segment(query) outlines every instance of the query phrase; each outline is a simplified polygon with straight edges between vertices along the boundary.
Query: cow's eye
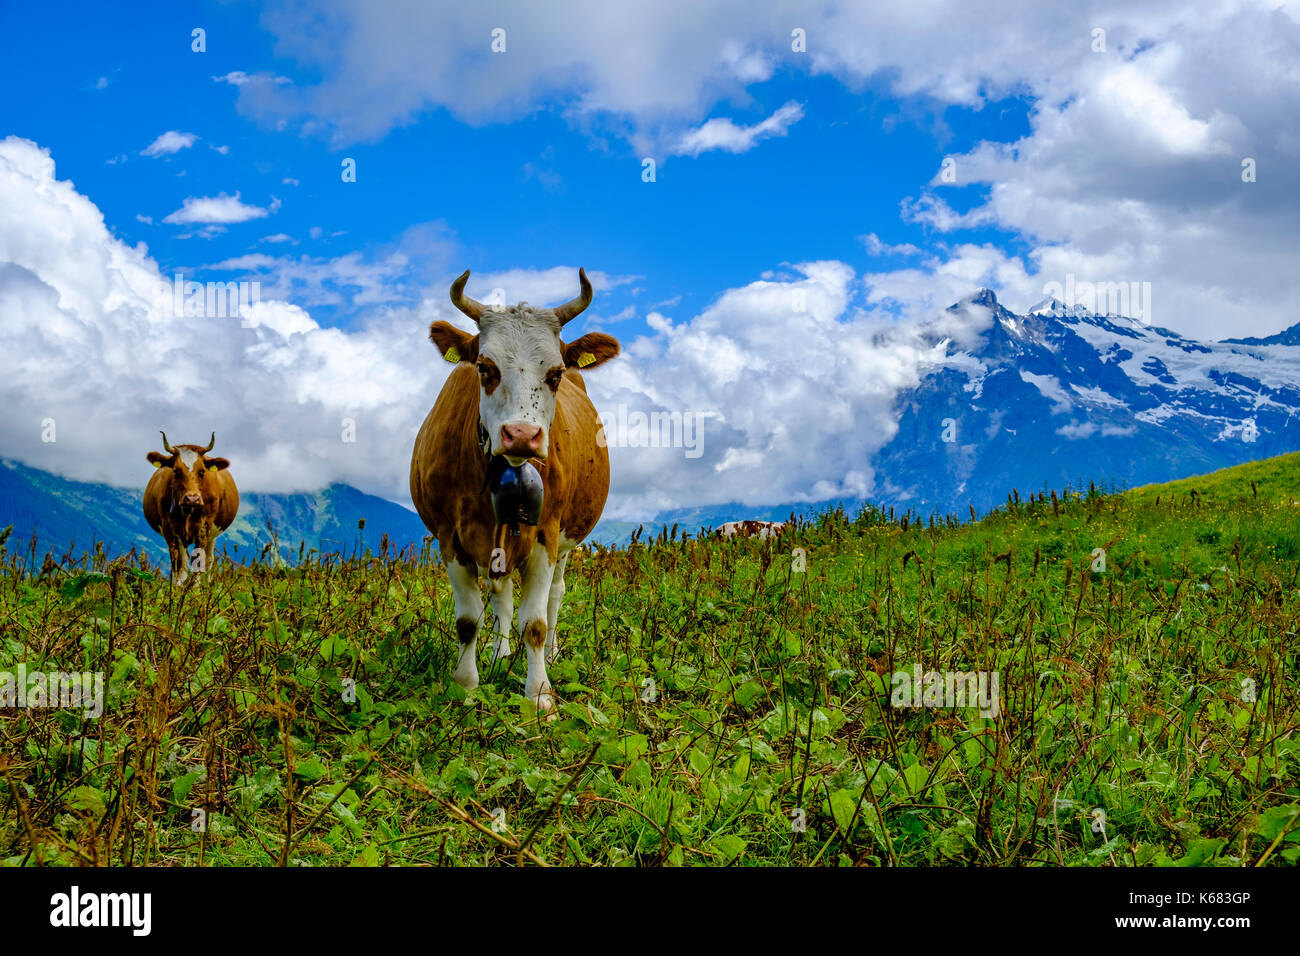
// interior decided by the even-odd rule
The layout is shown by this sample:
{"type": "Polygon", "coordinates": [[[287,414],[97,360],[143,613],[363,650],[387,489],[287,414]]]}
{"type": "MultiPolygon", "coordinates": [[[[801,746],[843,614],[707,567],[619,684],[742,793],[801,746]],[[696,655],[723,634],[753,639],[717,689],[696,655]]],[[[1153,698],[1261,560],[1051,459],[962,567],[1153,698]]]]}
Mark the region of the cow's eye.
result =
{"type": "Polygon", "coordinates": [[[480,376],[481,384],[488,394],[492,394],[500,380],[500,372],[497,366],[489,360],[486,360],[475,363],[480,376]]]}
{"type": "Polygon", "coordinates": [[[546,373],[545,378],[546,383],[553,392],[557,391],[563,376],[564,371],[563,367],[556,367],[551,369],[546,373]]]}

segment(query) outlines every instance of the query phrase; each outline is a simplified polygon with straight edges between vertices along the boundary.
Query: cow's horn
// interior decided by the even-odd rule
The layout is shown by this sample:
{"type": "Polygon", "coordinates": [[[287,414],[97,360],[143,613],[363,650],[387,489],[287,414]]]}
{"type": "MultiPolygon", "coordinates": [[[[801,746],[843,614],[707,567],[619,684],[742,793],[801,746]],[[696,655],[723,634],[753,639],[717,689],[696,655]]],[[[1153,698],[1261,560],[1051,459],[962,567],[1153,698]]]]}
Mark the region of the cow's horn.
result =
{"type": "Polygon", "coordinates": [[[486,307],[474,299],[464,295],[463,291],[471,272],[467,270],[453,282],[450,289],[450,298],[454,305],[461,311],[477,323],[486,310],[486,307]]]}
{"type": "Polygon", "coordinates": [[[174,454],[175,450],[168,442],[164,433],[166,432],[160,431],[162,438],[163,449],[169,454],[174,454]]]}
{"type": "Polygon", "coordinates": [[[580,268],[579,273],[581,290],[579,296],[554,309],[555,315],[559,318],[561,327],[585,310],[591,303],[593,296],[592,286],[585,273],[585,269],[580,268]]]}
{"type": "Polygon", "coordinates": [[[215,443],[215,432],[211,432],[210,441],[206,447],[202,449],[202,452],[206,454],[207,452],[211,451],[215,443]]]}

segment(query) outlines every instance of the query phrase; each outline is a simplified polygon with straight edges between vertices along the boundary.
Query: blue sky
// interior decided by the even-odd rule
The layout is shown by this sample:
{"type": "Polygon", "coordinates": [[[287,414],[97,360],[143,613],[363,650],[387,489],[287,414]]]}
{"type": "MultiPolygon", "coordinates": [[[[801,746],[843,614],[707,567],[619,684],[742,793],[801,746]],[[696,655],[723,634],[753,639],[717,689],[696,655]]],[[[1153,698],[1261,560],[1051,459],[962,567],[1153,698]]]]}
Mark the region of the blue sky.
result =
{"type": "MultiPolygon", "coordinates": [[[[415,295],[421,279],[442,280],[460,268],[546,267],[575,262],[616,275],[645,277],[600,300],[600,315],[679,297],[681,308],[701,310],[720,289],[739,286],[788,260],[838,259],[865,271],[900,258],[869,254],[860,237],[874,231],[886,243],[927,247],[938,238],[924,224],[900,219],[900,203],[918,197],[945,156],[989,139],[1012,141],[1028,133],[1026,100],[1009,96],[971,111],[926,99],[902,103],[874,83],[852,91],[830,78],[809,76],[805,57],[792,53],[736,104],[722,104],[715,114],[744,126],[762,121],[788,102],[799,103],[804,113],[787,134],[760,140],[743,155],[715,149],[697,156],[659,156],[656,183],[642,182],[642,155],[603,117],[590,135],[575,128],[555,103],[542,103],[510,121],[468,125],[439,107],[378,137],[342,143],[252,119],[237,109],[239,87],[218,79],[242,72],[302,86],[318,78],[315,70],[280,55],[258,9],[247,4],[153,5],[128,20],[109,7],[75,5],[75,29],[49,30],[48,13],[38,8],[9,11],[6,33],[43,36],[0,63],[0,76],[11,90],[39,75],[49,96],[11,99],[4,108],[7,128],[52,150],[60,172],[101,208],[112,231],[127,243],[143,242],[168,274],[178,269],[197,278],[223,278],[240,271],[204,269],[249,253],[332,258],[346,252],[382,254],[414,227],[427,223],[458,257],[416,264],[407,293],[415,295]],[[243,204],[276,211],[201,239],[193,226],[164,223],[188,198],[237,195],[243,204]],[[150,158],[142,152],[167,130],[196,136],[192,146],[150,158]],[[357,160],[356,183],[341,181],[342,159],[357,160]],[[206,53],[192,51],[191,29],[204,28],[206,53]]],[[[1013,232],[984,227],[965,231],[962,240],[1016,246],[1013,232]]],[[[319,320],[346,324],[356,313],[345,305],[312,312],[319,320]]],[[[974,198],[954,198],[956,208],[967,208],[987,190],[973,187],[974,198]]]]}
{"type": "Polygon", "coordinates": [[[596,280],[596,302],[579,324],[618,335],[625,357],[589,377],[598,406],[699,413],[710,420],[708,452],[688,460],[667,450],[616,449],[613,511],[630,515],[733,496],[757,503],[871,493],[871,455],[894,434],[896,398],[945,358],[923,332],[941,309],[985,285],[1018,312],[1066,279],[1151,282],[1156,323],[1199,338],[1271,333],[1296,322],[1294,272],[1300,217],[1300,27],[1295,5],[1241,1],[1193,14],[1176,2],[1088,3],[1056,10],[1029,3],[937,3],[885,9],[804,0],[752,7],[739,1],[610,5],[564,0],[546,4],[329,0],[313,6],[281,3],[137,4],[129,16],[94,3],[0,9],[0,34],[17,38],[0,63],[0,263],[0,367],[16,419],[0,427],[0,453],[76,477],[137,484],[142,443],[157,431],[222,434],[250,486],[281,491],[339,480],[403,501],[410,440],[447,372],[424,338],[431,319],[463,321],[446,301],[449,280],[471,268],[470,294],[553,304],[574,295],[579,265],[596,280]],[[164,315],[146,290],[179,271],[194,281],[259,280],[262,302],[242,321],[164,315]],[[57,446],[34,438],[46,417],[66,423],[57,446]],[[357,420],[358,443],[339,447],[339,421],[357,420]],[[656,182],[643,182],[643,158],[656,160],[656,182]],[[342,180],[343,160],[356,160],[356,182],[342,180]],[[492,52],[495,29],[505,30],[505,52],[492,52]],[[203,28],[205,51],[193,51],[193,29],[203,28]],[[857,435],[848,461],[839,436],[857,435]]]}

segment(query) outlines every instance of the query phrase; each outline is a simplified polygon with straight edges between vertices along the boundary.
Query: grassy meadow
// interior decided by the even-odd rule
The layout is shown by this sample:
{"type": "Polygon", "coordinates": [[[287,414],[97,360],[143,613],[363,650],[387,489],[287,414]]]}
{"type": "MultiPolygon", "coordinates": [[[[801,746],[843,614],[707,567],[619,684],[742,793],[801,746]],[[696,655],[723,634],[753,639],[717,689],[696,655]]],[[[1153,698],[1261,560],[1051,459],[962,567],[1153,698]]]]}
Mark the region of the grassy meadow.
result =
{"type": "Polygon", "coordinates": [[[44,561],[14,539],[0,547],[0,670],[103,672],[105,711],[97,720],[71,709],[0,709],[0,859],[9,865],[672,865],[1289,866],[1300,859],[1300,454],[1122,494],[1011,491],[1006,506],[979,521],[918,521],[910,514],[826,512],[775,542],[692,540],[671,532],[618,549],[575,552],[560,620],[560,657],[548,670],[560,700],[557,720],[540,720],[522,692],[523,653],[490,665],[490,641],[480,641],[481,686],[468,695],[450,680],[456,647],[450,585],[429,553],[306,557],[297,567],[219,565],[175,590],[155,565],[100,556],[44,561]],[[961,706],[894,707],[894,673],[997,672],[998,716],[961,706]]]}

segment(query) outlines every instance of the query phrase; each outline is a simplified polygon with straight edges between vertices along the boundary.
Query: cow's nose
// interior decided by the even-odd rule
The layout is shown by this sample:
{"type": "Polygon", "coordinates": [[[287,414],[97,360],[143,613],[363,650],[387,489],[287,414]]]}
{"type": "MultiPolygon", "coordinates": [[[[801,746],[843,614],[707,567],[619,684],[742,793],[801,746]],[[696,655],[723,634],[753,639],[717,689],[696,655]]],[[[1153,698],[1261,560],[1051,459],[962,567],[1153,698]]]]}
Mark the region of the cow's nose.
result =
{"type": "Polygon", "coordinates": [[[189,505],[197,506],[202,504],[202,499],[199,493],[190,493],[183,496],[181,503],[182,505],[191,506],[189,505]]]}
{"type": "Polygon", "coordinates": [[[543,438],[543,428],[537,425],[525,424],[505,424],[500,427],[500,438],[502,446],[501,454],[510,456],[523,455],[531,456],[540,451],[543,438]]]}

